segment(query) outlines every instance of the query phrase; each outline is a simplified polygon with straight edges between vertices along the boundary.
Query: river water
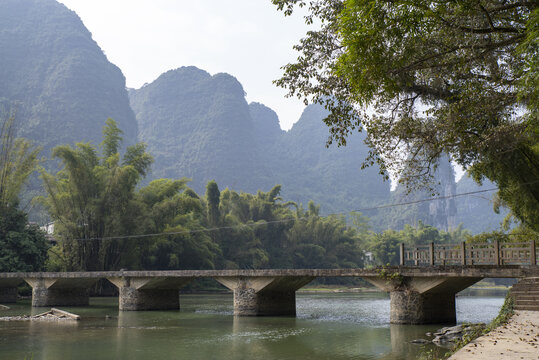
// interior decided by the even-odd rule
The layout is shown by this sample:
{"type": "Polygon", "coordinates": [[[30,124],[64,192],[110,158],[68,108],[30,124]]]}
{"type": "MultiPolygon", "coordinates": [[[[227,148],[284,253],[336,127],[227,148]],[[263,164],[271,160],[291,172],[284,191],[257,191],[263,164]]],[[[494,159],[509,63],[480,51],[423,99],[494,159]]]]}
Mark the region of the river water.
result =
{"type": "MultiPolygon", "coordinates": [[[[25,359],[67,360],[106,359],[223,359],[240,360],[303,359],[307,360],[330,359],[415,359],[423,347],[409,343],[412,339],[425,338],[425,332],[436,330],[439,326],[389,325],[389,297],[383,293],[321,293],[311,294],[299,293],[297,297],[297,318],[263,317],[233,317],[232,312],[232,294],[200,295],[181,295],[181,311],[119,312],[116,298],[91,298],[89,307],[77,308],[61,307],[82,316],[82,320],[77,322],[0,321],[0,360],[25,359]]],[[[496,316],[503,302],[504,292],[488,292],[457,297],[457,322],[488,322],[496,316]]],[[[11,305],[11,310],[0,311],[0,316],[35,314],[48,310],[43,308],[31,308],[28,300],[11,305]]]]}

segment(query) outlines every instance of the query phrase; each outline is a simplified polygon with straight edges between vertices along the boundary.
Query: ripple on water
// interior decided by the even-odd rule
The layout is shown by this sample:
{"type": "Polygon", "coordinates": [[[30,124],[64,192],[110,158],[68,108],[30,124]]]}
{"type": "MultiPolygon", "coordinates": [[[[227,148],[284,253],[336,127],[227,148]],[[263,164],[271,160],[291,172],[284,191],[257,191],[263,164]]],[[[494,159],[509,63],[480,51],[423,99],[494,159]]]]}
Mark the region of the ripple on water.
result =
{"type": "Polygon", "coordinates": [[[236,341],[241,340],[248,344],[249,343],[255,341],[263,340],[272,341],[279,341],[289,337],[301,335],[306,333],[308,329],[303,328],[299,329],[295,329],[277,328],[279,329],[265,330],[259,330],[243,331],[231,334],[226,335],[219,338],[218,341],[223,341],[227,342],[231,340],[236,341]]]}
{"type": "Polygon", "coordinates": [[[456,303],[457,323],[488,323],[494,319],[497,316],[504,301],[504,297],[489,297],[459,296],[456,299],[456,303]]]}
{"type": "Polygon", "coordinates": [[[322,321],[343,322],[374,326],[387,326],[389,317],[390,309],[389,299],[383,296],[375,299],[366,299],[355,294],[336,298],[330,295],[310,296],[299,296],[297,302],[297,317],[301,319],[306,319],[322,321]]]}
{"type": "Polygon", "coordinates": [[[198,314],[220,315],[225,315],[229,316],[233,315],[233,311],[231,310],[227,310],[207,309],[198,309],[194,311],[194,312],[198,314]]]}

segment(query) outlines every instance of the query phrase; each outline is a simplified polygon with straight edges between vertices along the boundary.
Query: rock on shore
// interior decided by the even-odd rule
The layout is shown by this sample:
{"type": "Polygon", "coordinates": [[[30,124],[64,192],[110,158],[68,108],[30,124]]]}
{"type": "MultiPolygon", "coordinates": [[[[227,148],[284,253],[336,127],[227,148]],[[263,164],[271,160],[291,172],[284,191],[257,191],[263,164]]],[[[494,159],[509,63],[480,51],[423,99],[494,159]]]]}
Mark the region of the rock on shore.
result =
{"type": "Polygon", "coordinates": [[[451,327],[445,327],[432,334],[436,337],[431,341],[438,345],[443,345],[449,343],[454,343],[462,339],[466,335],[483,330],[486,325],[482,323],[478,324],[464,324],[451,327]]]}
{"type": "Polygon", "coordinates": [[[486,325],[481,323],[482,324],[463,324],[451,327],[445,327],[436,331],[434,334],[429,333],[425,334],[429,337],[434,336],[432,340],[421,339],[413,340],[412,343],[419,344],[425,344],[431,342],[438,346],[445,347],[451,347],[455,343],[463,338],[465,335],[473,333],[478,331],[482,331],[486,325]]]}

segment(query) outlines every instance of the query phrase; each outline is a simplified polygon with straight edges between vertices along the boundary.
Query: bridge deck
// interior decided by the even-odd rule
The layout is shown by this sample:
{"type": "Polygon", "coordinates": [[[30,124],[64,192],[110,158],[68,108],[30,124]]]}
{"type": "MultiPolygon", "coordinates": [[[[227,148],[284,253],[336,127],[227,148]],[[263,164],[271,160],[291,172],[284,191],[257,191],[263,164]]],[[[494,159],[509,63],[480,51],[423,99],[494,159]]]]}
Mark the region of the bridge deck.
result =
{"type": "Polygon", "coordinates": [[[114,277],[178,277],[193,278],[216,277],[292,277],[296,276],[321,277],[379,277],[383,274],[396,274],[407,277],[454,277],[509,278],[534,277],[539,276],[539,267],[528,265],[480,265],[460,266],[453,265],[449,266],[396,266],[365,269],[268,269],[246,270],[177,270],[155,271],[107,271],[85,272],[20,272],[0,273],[0,279],[49,278],[90,278],[94,279],[114,277]]]}

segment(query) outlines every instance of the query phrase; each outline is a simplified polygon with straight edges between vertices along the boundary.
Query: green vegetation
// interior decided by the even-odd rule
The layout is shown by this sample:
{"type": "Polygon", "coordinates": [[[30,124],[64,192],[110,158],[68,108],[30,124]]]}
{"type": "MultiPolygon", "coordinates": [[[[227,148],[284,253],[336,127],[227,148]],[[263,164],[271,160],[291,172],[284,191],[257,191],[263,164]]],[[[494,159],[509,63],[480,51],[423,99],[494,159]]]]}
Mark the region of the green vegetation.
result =
{"type": "Polygon", "coordinates": [[[42,175],[47,197],[42,199],[51,217],[55,222],[55,235],[60,241],[53,253],[57,255],[55,261],[61,268],[71,270],[103,270],[116,269],[123,266],[127,256],[137,256],[131,251],[126,250],[132,246],[128,241],[104,241],[100,239],[117,235],[127,235],[140,233],[143,217],[140,204],[135,197],[135,187],[150,166],[152,159],[145,151],[144,145],[139,144],[128,147],[122,162],[118,152],[121,142],[121,131],[112,119],[108,119],[103,131],[104,139],[101,145],[101,157],[93,145],[86,143],[78,143],[75,148],[68,145],[60,145],[53,150],[53,156],[61,160],[64,167],[57,174],[52,175],[44,171],[42,175]]]}
{"type": "Polygon", "coordinates": [[[0,123],[0,272],[9,271],[38,271],[43,269],[46,258],[48,245],[43,232],[36,226],[28,223],[27,215],[22,211],[18,209],[18,195],[24,183],[30,174],[37,167],[37,156],[40,148],[34,148],[27,140],[14,138],[14,125],[15,119],[14,115],[9,115],[0,123]]]}
{"type": "Polygon", "coordinates": [[[187,186],[188,179],[157,179],[142,187],[138,187],[153,159],[145,150],[145,145],[141,143],[127,147],[125,154],[121,157],[121,131],[113,120],[109,119],[103,129],[103,140],[99,149],[88,143],[78,143],[76,147],[62,145],[55,148],[52,154],[61,160],[63,167],[56,174],[42,173],[47,195],[42,200],[55,223],[55,234],[58,244],[50,250],[49,270],[116,270],[121,268],[138,269],[197,269],[220,268],[234,269],[277,268],[353,268],[376,264],[397,263],[399,243],[424,244],[433,241],[442,243],[462,240],[468,233],[460,228],[447,233],[421,223],[415,228],[408,225],[401,231],[389,230],[378,234],[370,230],[369,219],[358,213],[351,213],[351,224],[342,216],[321,216],[320,207],[311,201],[306,209],[294,202],[285,202],[280,195],[281,185],[275,186],[267,192],[259,191],[255,194],[234,191],[228,188],[221,191],[214,180],[207,183],[205,196],[201,197],[187,186]],[[366,252],[371,252],[375,259],[366,260],[366,252]]]}
{"type": "Polygon", "coordinates": [[[307,23],[319,20],[322,29],[310,32],[295,48],[301,53],[296,63],[286,65],[284,75],[276,84],[289,89],[289,94],[324,105],[330,112],[325,121],[330,128],[331,140],[345,146],[352,131],[364,129],[368,131],[366,143],[372,148],[363,165],[379,164],[382,170],[389,170],[411,189],[430,185],[433,170],[442,154],[449,154],[452,160],[469,170],[477,183],[487,178],[499,187],[498,197],[524,225],[539,231],[538,213],[539,209],[538,89],[539,5],[535,2],[505,1],[492,0],[484,1],[467,0],[459,2],[363,0],[325,0],[321,1],[273,0],[279,9],[290,15],[295,6],[308,6],[307,23]]]}
{"type": "Polygon", "coordinates": [[[17,203],[19,194],[25,182],[31,173],[35,170],[38,161],[37,159],[40,149],[32,146],[28,140],[20,139],[15,139],[15,116],[9,113],[6,118],[2,119],[0,127],[0,207],[4,208],[9,207],[13,207],[17,203]]]}
{"type": "Polygon", "coordinates": [[[16,271],[27,272],[44,270],[45,262],[47,258],[47,250],[49,246],[44,234],[37,226],[28,223],[27,215],[23,211],[16,209],[16,206],[0,207],[0,272],[9,272],[16,271]]]}
{"type": "Polygon", "coordinates": [[[420,221],[416,227],[409,225],[405,225],[403,230],[398,231],[394,230],[387,230],[378,234],[372,233],[368,240],[368,244],[367,248],[374,256],[376,265],[387,265],[385,264],[395,265],[399,265],[399,246],[402,242],[407,246],[422,245],[426,245],[432,242],[439,244],[453,244],[467,240],[470,236],[469,232],[460,226],[453,230],[447,232],[438,230],[437,228],[424,224],[420,221]]]}
{"type": "Polygon", "coordinates": [[[87,143],[78,143],[75,148],[65,145],[56,147],[52,154],[61,160],[63,168],[55,174],[42,173],[48,196],[42,199],[55,223],[55,233],[58,243],[50,252],[49,268],[58,270],[167,269],[297,267],[358,267],[362,265],[362,253],[358,232],[347,226],[344,218],[333,216],[322,218],[314,203],[309,203],[309,210],[304,210],[295,203],[285,202],[279,197],[280,186],[276,186],[268,192],[259,191],[256,195],[226,189],[221,192],[214,181],[208,182],[205,198],[200,197],[187,186],[187,180],[156,179],[143,188],[136,189],[153,160],[142,143],[128,147],[122,161],[119,151],[121,143],[121,131],[113,120],[108,119],[103,131],[104,139],[99,149],[87,143]]]}

